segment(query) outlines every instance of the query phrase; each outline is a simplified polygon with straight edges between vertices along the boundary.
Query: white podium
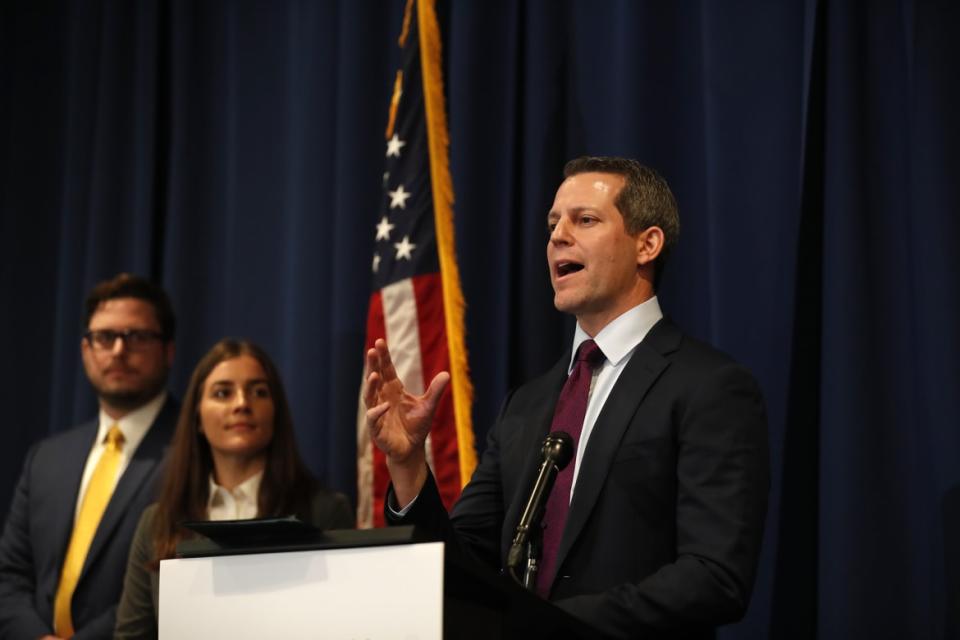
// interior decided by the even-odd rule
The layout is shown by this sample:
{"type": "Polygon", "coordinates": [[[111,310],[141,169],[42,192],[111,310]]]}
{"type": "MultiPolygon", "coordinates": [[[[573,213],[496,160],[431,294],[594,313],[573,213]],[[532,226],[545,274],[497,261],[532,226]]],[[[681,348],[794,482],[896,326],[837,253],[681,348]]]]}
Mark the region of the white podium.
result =
{"type": "Polygon", "coordinates": [[[161,561],[160,571],[159,632],[160,640],[209,639],[322,638],[350,640],[393,638],[408,640],[438,640],[442,637],[444,554],[442,542],[412,544],[214,556],[161,561]]]}
{"type": "Polygon", "coordinates": [[[446,547],[415,527],[389,527],[385,529],[316,531],[288,518],[263,521],[201,522],[184,524],[204,536],[178,544],[179,559],[160,562],[159,634],[160,640],[217,639],[319,638],[337,640],[440,640],[494,640],[500,638],[530,640],[578,639],[593,640],[597,632],[498,573],[461,553],[454,545],[446,547]]]}

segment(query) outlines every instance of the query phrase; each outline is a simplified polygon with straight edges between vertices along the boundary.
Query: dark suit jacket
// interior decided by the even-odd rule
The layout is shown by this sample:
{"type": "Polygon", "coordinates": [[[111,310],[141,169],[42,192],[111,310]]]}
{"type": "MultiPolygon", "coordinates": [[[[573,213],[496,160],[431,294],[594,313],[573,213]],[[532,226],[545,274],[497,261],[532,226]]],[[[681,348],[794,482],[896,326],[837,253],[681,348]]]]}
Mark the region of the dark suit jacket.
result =
{"type": "MultiPolygon", "coordinates": [[[[158,622],[159,572],[150,570],[147,565],[156,558],[156,550],[153,541],[155,525],[156,509],[155,503],[144,511],[131,544],[123,591],[117,613],[114,640],[140,640],[158,637],[158,622]]],[[[299,514],[300,519],[320,529],[332,529],[351,528],[355,527],[356,517],[347,497],[341,494],[318,487],[312,497],[309,513],[299,514]]]]}
{"type": "MultiPolygon", "coordinates": [[[[73,524],[78,490],[86,459],[97,433],[97,424],[95,420],[37,443],[28,453],[0,542],[0,639],[36,638],[52,632],[53,602],[73,524]]],[[[129,546],[142,511],[154,500],[164,451],[172,435],[178,412],[178,404],[169,397],[117,484],[90,547],[72,600],[72,615],[77,638],[110,638],[113,632],[115,612],[120,597],[129,546]]]]}
{"type": "MultiPolygon", "coordinates": [[[[635,350],[602,409],[587,444],[559,551],[557,576],[550,600],[609,635],[620,637],[712,637],[715,626],[741,618],[748,604],[761,542],[769,488],[769,461],[765,411],[760,391],[750,374],[727,356],[682,334],[668,319],[661,320],[635,350]]],[[[392,521],[425,525],[494,567],[502,567],[539,463],[539,450],[551,423],[554,406],[567,374],[569,351],[551,371],[512,392],[491,430],[482,460],[448,520],[431,477],[405,518],[392,521]]]]}

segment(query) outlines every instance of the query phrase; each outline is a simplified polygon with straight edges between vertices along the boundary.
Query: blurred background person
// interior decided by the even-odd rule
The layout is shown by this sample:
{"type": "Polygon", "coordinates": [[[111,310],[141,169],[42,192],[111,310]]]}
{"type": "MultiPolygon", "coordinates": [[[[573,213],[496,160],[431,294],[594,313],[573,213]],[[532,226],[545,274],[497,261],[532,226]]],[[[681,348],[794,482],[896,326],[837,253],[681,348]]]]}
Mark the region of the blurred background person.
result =
{"type": "Polygon", "coordinates": [[[81,351],[84,371],[99,400],[99,417],[39,442],[28,451],[0,541],[0,638],[110,638],[113,630],[115,610],[120,596],[129,545],[143,509],[155,499],[165,453],[180,407],[166,391],[168,375],[175,354],[175,318],[167,292],[144,278],[124,273],[96,285],[86,299],[81,351]]]}
{"type": "Polygon", "coordinates": [[[159,501],[144,511],[131,546],[123,592],[117,614],[116,638],[148,638],[157,636],[159,580],[159,561],[174,557],[177,543],[193,535],[178,524],[190,520],[225,520],[294,515],[305,522],[322,529],[354,527],[355,518],[347,497],[321,487],[305,466],[297,449],[289,405],[278,371],[264,350],[250,342],[226,338],[214,345],[196,366],[189,382],[164,475],[159,501]]]}

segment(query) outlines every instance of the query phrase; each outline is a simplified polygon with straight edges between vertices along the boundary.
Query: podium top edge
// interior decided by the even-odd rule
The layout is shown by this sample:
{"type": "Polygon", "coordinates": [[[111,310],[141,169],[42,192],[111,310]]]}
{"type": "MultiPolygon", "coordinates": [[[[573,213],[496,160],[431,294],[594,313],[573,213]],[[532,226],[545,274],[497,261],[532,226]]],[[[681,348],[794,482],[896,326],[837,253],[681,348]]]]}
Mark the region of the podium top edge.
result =
{"type": "Polygon", "coordinates": [[[396,545],[424,542],[433,542],[437,539],[425,535],[414,526],[394,526],[375,529],[362,529],[314,530],[293,532],[285,531],[272,535],[268,532],[258,532],[256,536],[228,535],[215,538],[202,537],[181,541],[177,546],[177,558],[184,558],[265,553],[396,545]]]}

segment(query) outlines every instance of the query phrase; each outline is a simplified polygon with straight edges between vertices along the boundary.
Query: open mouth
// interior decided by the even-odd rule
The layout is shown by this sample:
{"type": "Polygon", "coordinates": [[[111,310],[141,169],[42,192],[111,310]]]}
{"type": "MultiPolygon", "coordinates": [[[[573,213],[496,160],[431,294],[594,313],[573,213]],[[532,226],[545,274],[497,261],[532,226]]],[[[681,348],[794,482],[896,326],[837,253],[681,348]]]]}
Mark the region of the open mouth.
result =
{"type": "Polygon", "coordinates": [[[559,262],[556,268],[557,272],[557,276],[561,278],[570,274],[578,272],[585,268],[582,264],[571,262],[559,262]]]}

